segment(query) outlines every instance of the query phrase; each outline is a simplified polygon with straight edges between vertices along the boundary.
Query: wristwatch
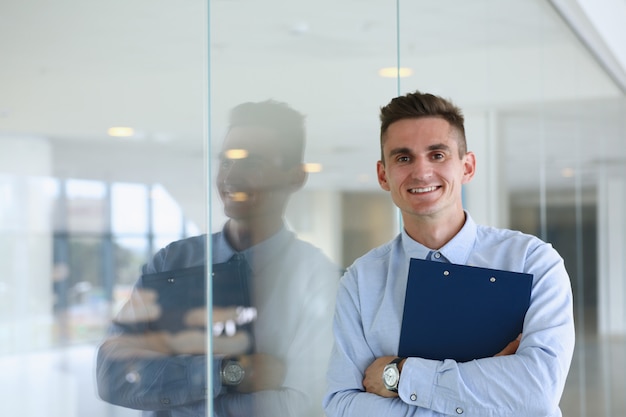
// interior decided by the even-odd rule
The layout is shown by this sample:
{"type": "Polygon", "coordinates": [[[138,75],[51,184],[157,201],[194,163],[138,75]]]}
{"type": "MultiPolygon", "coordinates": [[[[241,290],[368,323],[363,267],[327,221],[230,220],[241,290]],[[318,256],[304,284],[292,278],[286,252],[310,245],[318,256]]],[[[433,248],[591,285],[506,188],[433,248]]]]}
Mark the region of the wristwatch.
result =
{"type": "Polygon", "coordinates": [[[397,365],[406,358],[401,357],[397,357],[384,367],[383,374],[382,376],[384,385],[388,390],[394,392],[398,392],[398,387],[400,376],[400,371],[397,365]]]}
{"type": "Polygon", "coordinates": [[[245,371],[242,365],[237,358],[230,358],[226,359],[222,366],[221,372],[221,376],[222,384],[228,386],[236,386],[240,384],[243,380],[245,375],[245,371]]]}

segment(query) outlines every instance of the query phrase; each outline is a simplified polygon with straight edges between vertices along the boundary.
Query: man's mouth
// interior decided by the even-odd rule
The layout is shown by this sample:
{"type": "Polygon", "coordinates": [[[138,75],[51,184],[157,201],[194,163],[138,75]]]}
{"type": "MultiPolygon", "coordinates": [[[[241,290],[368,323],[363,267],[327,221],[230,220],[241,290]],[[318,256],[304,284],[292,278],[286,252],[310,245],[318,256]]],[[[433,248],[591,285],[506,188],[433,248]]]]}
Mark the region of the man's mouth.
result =
{"type": "Polygon", "coordinates": [[[242,191],[230,191],[224,193],[226,197],[232,201],[237,202],[242,202],[247,201],[250,197],[249,193],[242,191]]]}
{"type": "Polygon", "coordinates": [[[412,188],[407,191],[412,194],[417,194],[426,193],[434,191],[439,187],[436,186],[429,186],[431,187],[426,187],[412,188]]]}

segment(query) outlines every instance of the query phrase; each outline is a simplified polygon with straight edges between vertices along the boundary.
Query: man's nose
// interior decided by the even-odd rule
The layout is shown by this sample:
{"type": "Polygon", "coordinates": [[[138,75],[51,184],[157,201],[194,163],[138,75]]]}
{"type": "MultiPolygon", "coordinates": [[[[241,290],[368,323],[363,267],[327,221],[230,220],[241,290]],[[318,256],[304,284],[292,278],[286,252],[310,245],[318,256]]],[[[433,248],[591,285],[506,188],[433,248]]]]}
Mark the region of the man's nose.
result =
{"type": "Polygon", "coordinates": [[[219,173],[223,178],[234,178],[242,176],[248,176],[249,174],[248,164],[246,164],[245,159],[229,159],[221,164],[220,168],[219,173]]]}
{"type": "Polygon", "coordinates": [[[432,165],[429,161],[421,158],[414,159],[412,174],[413,177],[420,180],[429,178],[432,174],[433,170],[432,165]]]}

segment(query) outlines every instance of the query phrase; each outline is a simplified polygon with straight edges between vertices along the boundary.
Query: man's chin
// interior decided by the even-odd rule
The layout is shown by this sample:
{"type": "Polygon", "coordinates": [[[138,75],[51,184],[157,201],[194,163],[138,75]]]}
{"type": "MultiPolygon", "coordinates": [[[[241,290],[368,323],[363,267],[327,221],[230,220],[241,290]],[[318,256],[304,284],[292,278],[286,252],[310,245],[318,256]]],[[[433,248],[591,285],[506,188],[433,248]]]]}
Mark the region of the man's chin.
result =
{"type": "Polygon", "coordinates": [[[240,204],[235,205],[227,204],[224,208],[224,214],[229,218],[236,220],[242,220],[248,218],[254,217],[253,214],[253,207],[244,207],[240,204]]]}

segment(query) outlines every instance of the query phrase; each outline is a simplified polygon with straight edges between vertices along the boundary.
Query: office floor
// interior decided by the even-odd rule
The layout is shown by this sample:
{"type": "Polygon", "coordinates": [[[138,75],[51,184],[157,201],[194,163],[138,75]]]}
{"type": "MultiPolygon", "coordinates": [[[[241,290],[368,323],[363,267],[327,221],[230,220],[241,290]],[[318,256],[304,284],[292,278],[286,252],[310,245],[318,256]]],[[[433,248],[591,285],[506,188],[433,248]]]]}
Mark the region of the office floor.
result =
{"type": "Polygon", "coordinates": [[[591,309],[587,310],[583,327],[577,324],[577,340],[574,355],[567,382],[561,402],[561,407],[564,417],[626,417],[626,336],[598,336],[596,326],[596,318],[591,309]]]}

